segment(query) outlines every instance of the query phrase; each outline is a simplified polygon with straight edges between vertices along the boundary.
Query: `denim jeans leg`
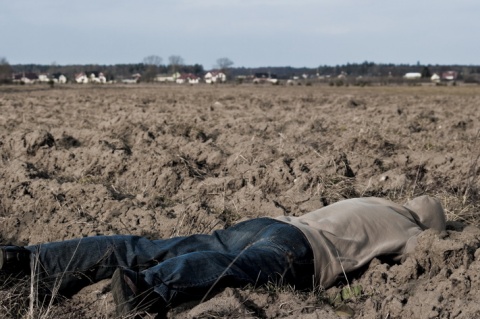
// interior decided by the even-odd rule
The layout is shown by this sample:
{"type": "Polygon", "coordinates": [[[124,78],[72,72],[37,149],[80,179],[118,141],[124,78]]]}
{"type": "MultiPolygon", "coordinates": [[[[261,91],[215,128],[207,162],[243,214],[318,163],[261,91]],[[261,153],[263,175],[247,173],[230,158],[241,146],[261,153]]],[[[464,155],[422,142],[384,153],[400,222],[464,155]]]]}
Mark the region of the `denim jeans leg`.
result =
{"type": "MultiPolygon", "coordinates": [[[[226,287],[242,287],[248,284],[260,286],[269,282],[280,284],[289,284],[303,289],[313,285],[313,254],[309,244],[301,231],[290,225],[277,221],[273,221],[250,238],[247,245],[238,245],[235,236],[229,237],[233,240],[228,240],[229,236],[225,236],[224,249],[220,251],[196,251],[171,258],[157,265],[142,272],[146,281],[154,287],[155,291],[161,295],[166,302],[174,306],[185,301],[204,298],[209,294],[213,294],[226,287]]],[[[228,235],[228,230],[223,234],[228,235]]]]}
{"type": "Polygon", "coordinates": [[[156,265],[155,256],[161,248],[159,244],[142,237],[136,236],[96,236],[25,247],[33,253],[32,264],[38,277],[38,281],[44,286],[47,291],[51,291],[56,287],[60,295],[71,296],[84,287],[95,282],[111,277],[116,268],[121,267],[136,269],[144,269],[156,265]]]}
{"type": "Polygon", "coordinates": [[[39,281],[46,289],[47,293],[56,286],[60,295],[71,296],[87,285],[111,277],[116,268],[123,267],[140,271],[156,265],[161,262],[190,252],[211,250],[224,252],[227,246],[225,242],[230,241],[228,246],[237,249],[245,247],[256,234],[275,221],[265,218],[261,218],[240,223],[226,230],[218,230],[209,235],[196,235],[166,239],[150,240],[145,237],[125,235],[103,236],[96,236],[31,246],[25,247],[33,252],[35,268],[39,281]]]}
{"type": "Polygon", "coordinates": [[[282,273],[287,269],[293,270],[305,260],[305,268],[309,268],[311,250],[302,233],[295,227],[273,219],[259,218],[240,223],[224,230],[215,231],[209,235],[196,235],[166,239],[150,240],[143,237],[126,235],[89,237],[26,247],[33,252],[38,280],[45,285],[47,293],[57,286],[59,295],[71,296],[87,285],[111,277],[116,268],[123,267],[139,271],[146,270],[146,276],[157,291],[162,291],[166,300],[174,300],[173,295],[179,295],[181,301],[183,296],[201,296],[213,286],[220,288],[227,286],[242,286],[246,284],[262,284],[271,278],[273,273],[282,273]]]}
{"type": "Polygon", "coordinates": [[[155,259],[159,262],[172,258],[193,252],[202,251],[214,251],[228,253],[232,251],[238,251],[242,250],[249,245],[272,224],[280,224],[283,222],[268,218],[256,218],[236,224],[226,229],[217,230],[209,234],[199,234],[182,237],[176,237],[169,239],[152,241],[160,246],[157,250],[155,259]]]}

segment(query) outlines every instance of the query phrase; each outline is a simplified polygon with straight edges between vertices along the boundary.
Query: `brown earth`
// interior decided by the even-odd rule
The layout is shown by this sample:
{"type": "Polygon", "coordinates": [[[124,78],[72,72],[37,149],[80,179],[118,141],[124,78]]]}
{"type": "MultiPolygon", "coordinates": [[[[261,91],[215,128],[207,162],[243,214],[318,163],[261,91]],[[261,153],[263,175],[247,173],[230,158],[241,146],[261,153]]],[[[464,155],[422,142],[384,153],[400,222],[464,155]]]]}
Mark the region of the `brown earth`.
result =
{"type": "MultiPolygon", "coordinates": [[[[418,250],[401,264],[392,266],[375,259],[363,272],[348,275],[348,280],[328,290],[302,293],[283,287],[228,289],[204,303],[187,305],[171,311],[171,318],[216,318],[220,317],[259,318],[335,318],[354,315],[359,318],[480,318],[480,235],[479,224],[480,86],[422,87],[230,86],[70,86],[51,88],[36,85],[0,87],[0,239],[2,243],[31,244],[102,234],[135,234],[158,238],[206,232],[230,225],[242,219],[261,216],[298,215],[345,198],[364,196],[380,196],[401,203],[417,195],[430,194],[441,199],[449,219],[448,230],[440,235],[427,231],[420,237],[418,250]],[[348,293],[348,284],[355,293],[348,293]]],[[[34,307],[34,318],[113,318],[113,305],[108,280],[86,288],[72,299],[48,308],[34,307]]],[[[0,294],[2,309],[13,318],[26,316],[21,304],[27,297],[10,287],[0,294]]]]}

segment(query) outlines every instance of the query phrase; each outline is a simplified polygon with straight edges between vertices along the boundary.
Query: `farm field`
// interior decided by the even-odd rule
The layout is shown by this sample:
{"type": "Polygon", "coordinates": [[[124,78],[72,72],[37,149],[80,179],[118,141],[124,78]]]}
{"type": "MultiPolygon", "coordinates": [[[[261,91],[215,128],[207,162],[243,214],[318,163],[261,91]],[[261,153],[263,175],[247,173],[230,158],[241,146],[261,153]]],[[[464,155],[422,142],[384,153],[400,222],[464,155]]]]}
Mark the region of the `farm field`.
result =
{"type": "MultiPolygon", "coordinates": [[[[170,318],[334,318],[354,312],[354,318],[480,318],[480,154],[480,86],[394,86],[360,87],[242,85],[196,86],[141,85],[127,86],[68,85],[64,86],[0,86],[0,239],[2,243],[26,245],[95,235],[132,234],[158,238],[209,232],[251,217],[288,215],[297,216],[345,198],[376,195],[400,203],[419,195],[426,194],[439,197],[447,213],[448,231],[439,235],[427,230],[420,236],[418,250],[400,265],[387,265],[376,259],[361,273],[349,275],[344,283],[332,288],[299,293],[288,288],[273,287],[228,289],[202,304],[189,304],[171,311],[170,318]],[[347,285],[358,288],[353,297],[332,301],[347,285]]],[[[49,307],[35,306],[34,318],[114,318],[114,307],[108,280],[85,288],[71,299],[49,307]]],[[[28,310],[28,293],[16,286],[0,290],[0,308],[12,318],[25,318],[28,310]]]]}

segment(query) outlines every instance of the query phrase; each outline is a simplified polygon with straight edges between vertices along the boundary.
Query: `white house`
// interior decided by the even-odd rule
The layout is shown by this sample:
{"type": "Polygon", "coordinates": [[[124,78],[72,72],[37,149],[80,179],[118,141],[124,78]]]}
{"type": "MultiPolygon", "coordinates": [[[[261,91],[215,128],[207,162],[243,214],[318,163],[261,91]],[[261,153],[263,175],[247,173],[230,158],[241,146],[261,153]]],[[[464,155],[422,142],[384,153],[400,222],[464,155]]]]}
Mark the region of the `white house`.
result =
{"type": "Polygon", "coordinates": [[[278,79],[276,74],[257,72],[259,73],[255,73],[253,79],[253,83],[256,84],[267,83],[276,84],[278,83],[278,79]]]}
{"type": "Polygon", "coordinates": [[[123,79],[121,82],[125,84],[135,84],[139,82],[141,77],[142,76],[138,73],[136,73],[132,75],[131,78],[127,79],[123,79]]]}
{"type": "Polygon", "coordinates": [[[89,82],[94,83],[106,83],[106,78],[102,72],[92,72],[89,77],[89,82]]]}
{"type": "Polygon", "coordinates": [[[63,84],[67,83],[67,77],[61,73],[56,73],[52,74],[52,81],[55,83],[63,84]]]}
{"type": "Polygon", "coordinates": [[[49,79],[47,74],[39,74],[38,77],[38,81],[42,83],[50,82],[49,81],[49,79]]]}
{"type": "Polygon", "coordinates": [[[177,72],[171,75],[165,74],[158,74],[154,79],[155,82],[159,82],[163,83],[168,82],[176,82],[176,81],[181,75],[181,74],[177,72]]]}
{"type": "Polygon", "coordinates": [[[63,84],[67,83],[67,79],[65,75],[61,74],[58,77],[58,83],[63,84]]]}
{"type": "Polygon", "coordinates": [[[85,73],[81,72],[83,73],[79,73],[75,75],[75,82],[78,83],[82,84],[86,84],[90,81],[89,80],[85,73]]]}
{"type": "Polygon", "coordinates": [[[204,75],[204,79],[207,84],[217,83],[218,82],[222,82],[220,83],[226,82],[227,77],[226,74],[220,71],[209,71],[204,75]]]}
{"type": "Polygon", "coordinates": [[[13,82],[16,83],[32,84],[37,82],[39,78],[37,74],[35,73],[19,73],[13,75],[13,82]]]}
{"type": "Polygon", "coordinates": [[[84,84],[91,83],[105,83],[108,81],[102,72],[98,72],[94,71],[96,72],[88,72],[91,74],[87,76],[87,74],[83,72],[75,75],[75,82],[78,83],[84,84]]]}
{"type": "Polygon", "coordinates": [[[405,79],[413,80],[414,79],[420,79],[422,77],[421,73],[415,72],[408,72],[410,73],[406,73],[404,76],[405,79]]]}
{"type": "Polygon", "coordinates": [[[101,72],[100,71],[98,78],[99,83],[106,83],[107,81],[106,76],[101,72]]]}
{"type": "Polygon", "coordinates": [[[185,83],[194,84],[198,84],[200,78],[193,74],[189,73],[187,74],[183,74],[179,76],[176,80],[176,83],[181,84],[185,83]]]}
{"type": "Polygon", "coordinates": [[[458,73],[455,71],[445,71],[447,72],[443,72],[441,78],[444,80],[449,81],[453,81],[457,79],[458,73]]]}
{"type": "Polygon", "coordinates": [[[432,78],[430,78],[433,83],[439,83],[441,80],[440,76],[438,74],[434,73],[431,77],[432,78]]]}

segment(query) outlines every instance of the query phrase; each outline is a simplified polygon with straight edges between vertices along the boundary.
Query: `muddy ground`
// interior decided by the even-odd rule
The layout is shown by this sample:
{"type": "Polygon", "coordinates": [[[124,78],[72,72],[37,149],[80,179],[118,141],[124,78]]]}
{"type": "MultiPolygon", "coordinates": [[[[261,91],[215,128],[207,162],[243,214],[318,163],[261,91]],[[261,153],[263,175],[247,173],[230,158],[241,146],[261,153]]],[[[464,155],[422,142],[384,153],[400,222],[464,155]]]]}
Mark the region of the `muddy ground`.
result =
{"type": "MultiPolygon", "coordinates": [[[[0,87],[0,242],[26,245],[103,234],[136,234],[154,238],[209,232],[250,217],[288,215],[299,215],[342,199],[361,196],[380,196],[401,203],[417,195],[428,194],[440,198],[447,212],[449,223],[447,232],[439,234],[427,231],[420,237],[418,250],[399,265],[387,265],[376,259],[361,273],[348,275],[348,281],[329,289],[303,293],[280,287],[229,289],[200,305],[193,303],[171,311],[170,318],[216,318],[220,317],[257,318],[335,318],[352,315],[357,318],[470,318],[480,317],[480,210],[480,135],[480,86],[329,87],[325,86],[163,86],[159,85],[111,86],[58,86],[52,89],[44,85],[0,87]],[[345,294],[348,284],[356,293],[345,294]]],[[[114,318],[112,299],[108,280],[86,288],[73,298],[49,308],[35,307],[33,316],[40,318],[114,318]]],[[[13,317],[26,317],[21,301],[28,299],[15,288],[3,289],[0,297],[3,311],[13,317]]]]}

